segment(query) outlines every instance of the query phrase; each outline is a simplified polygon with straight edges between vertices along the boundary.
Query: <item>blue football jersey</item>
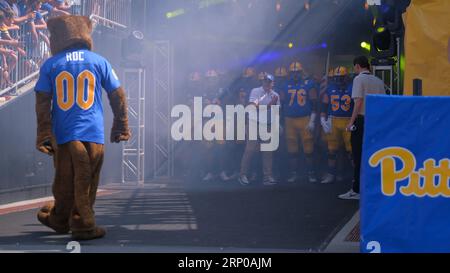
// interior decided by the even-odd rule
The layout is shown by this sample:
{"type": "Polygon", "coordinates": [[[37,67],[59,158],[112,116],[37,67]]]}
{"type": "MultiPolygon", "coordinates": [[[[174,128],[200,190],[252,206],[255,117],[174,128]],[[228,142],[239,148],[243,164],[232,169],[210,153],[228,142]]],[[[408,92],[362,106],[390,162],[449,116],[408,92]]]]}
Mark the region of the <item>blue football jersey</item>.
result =
{"type": "Polygon", "coordinates": [[[73,141],[94,142],[92,143],[104,144],[104,127],[102,97],[102,87],[109,93],[120,87],[119,79],[108,61],[99,55],[86,49],[70,49],[62,52],[52,57],[45,62],[41,68],[39,78],[35,88],[36,92],[53,93],[52,116],[52,124],[53,132],[59,145],[73,141]]]}
{"type": "Polygon", "coordinates": [[[346,86],[331,84],[327,87],[327,93],[329,100],[329,107],[328,114],[335,117],[351,117],[353,112],[354,104],[352,97],[352,85],[351,83],[346,86]]]}
{"type": "Polygon", "coordinates": [[[311,115],[312,111],[312,102],[310,96],[310,91],[316,87],[310,82],[302,83],[298,83],[288,82],[286,86],[283,91],[283,97],[284,99],[282,105],[283,111],[286,117],[290,117],[294,118],[299,117],[305,117],[311,115]]]}

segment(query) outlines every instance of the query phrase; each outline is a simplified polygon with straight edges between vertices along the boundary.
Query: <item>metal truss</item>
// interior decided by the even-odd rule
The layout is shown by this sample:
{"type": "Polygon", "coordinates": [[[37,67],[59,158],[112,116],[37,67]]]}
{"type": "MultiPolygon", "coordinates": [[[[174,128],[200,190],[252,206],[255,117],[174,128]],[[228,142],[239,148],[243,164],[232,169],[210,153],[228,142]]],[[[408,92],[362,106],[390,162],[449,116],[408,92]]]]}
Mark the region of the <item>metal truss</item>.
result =
{"type": "Polygon", "coordinates": [[[173,105],[173,49],[170,41],[155,41],[153,48],[153,103],[152,107],[153,121],[153,177],[158,178],[169,177],[173,176],[174,170],[173,142],[171,136],[171,109],[173,105]]]}
{"type": "Polygon", "coordinates": [[[393,60],[390,64],[382,65],[376,65],[372,66],[373,72],[374,75],[382,79],[385,83],[385,84],[389,89],[391,95],[403,95],[402,89],[401,78],[401,51],[400,47],[401,39],[397,37],[396,39],[397,53],[397,57],[393,59],[393,60]]]}
{"type": "Polygon", "coordinates": [[[125,68],[123,71],[123,84],[127,93],[129,126],[132,136],[130,140],[122,144],[122,183],[131,183],[144,184],[145,170],[145,75],[145,69],[141,68],[125,68]]]}
{"type": "Polygon", "coordinates": [[[390,92],[390,94],[394,94],[395,93],[394,86],[394,82],[398,76],[394,76],[395,72],[394,66],[387,65],[385,66],[372,66],[373,74],[378,77],[383,81],[390,92]]]}

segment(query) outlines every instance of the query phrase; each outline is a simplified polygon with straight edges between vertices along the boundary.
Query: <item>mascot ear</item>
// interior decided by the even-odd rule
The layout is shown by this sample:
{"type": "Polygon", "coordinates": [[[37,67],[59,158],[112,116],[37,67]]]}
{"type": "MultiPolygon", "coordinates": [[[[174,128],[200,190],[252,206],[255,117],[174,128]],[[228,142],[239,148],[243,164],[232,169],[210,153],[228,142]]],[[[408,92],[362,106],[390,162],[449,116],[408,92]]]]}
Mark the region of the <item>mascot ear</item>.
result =
{"type": "Polygon", "coordinates": [[[47,27],[50,33],[50,45],[52,54],[55,55],[64,50],[69,48],[76,47],[84,47],[92,50],[93,46],[93,42],[91,37],[92,29],[92,24],[91,20],[87,17],[83,16],[67,15],[62,16],[50,18],[47,22],[47,27]]]}
{"type": "Polygon", "coordinates": [[[52,17],[47,20],[47,28],[48,30],[51,34],[56,32],[56,31],[55,27],[57,26],[58,18],[59,17],[52,17]]]}
{"type": "Polygon", "coordinates": [[[88,18],[90,17],[85,16],[81,17],[84,19],[86,26],[89,31],[89,34],[91,34],[93,30],[93,28],[92,21],[88,18]]]}

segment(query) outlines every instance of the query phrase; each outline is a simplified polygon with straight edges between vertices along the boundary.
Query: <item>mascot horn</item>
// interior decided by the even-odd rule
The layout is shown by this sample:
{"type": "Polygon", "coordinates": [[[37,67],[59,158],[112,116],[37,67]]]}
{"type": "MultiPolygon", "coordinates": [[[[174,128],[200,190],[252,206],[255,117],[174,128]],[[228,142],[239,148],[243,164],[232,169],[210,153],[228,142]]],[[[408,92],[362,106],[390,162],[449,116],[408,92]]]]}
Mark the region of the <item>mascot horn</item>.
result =
{"type": "Polygon", "coordinates": [[[35,87],[37,123],[37,150],[54,157],[55,171],[53,187],[54,202],[43,207],[38,213],[38,220],[44,225],[59,233],[65,234],[71,232],[74,240],[89,240],[103,237],[106,233],[105,229],[96,225],[93,207],[95,202],[104,153],[104,136],[102,94],[102,88],[106,91],[114,114],[114,120],[111,133],[111,142],[116,143],[129,140],[131,135],[128,127],[127,106],[125,91],[121,86],[118,77],[107,60],[91,51],[93,46],[91,35],[92,25],[88,17],[67,15],[49,19],[47,24],[49,30],[52,55],[41,67],[39,79],[35,87]]]}

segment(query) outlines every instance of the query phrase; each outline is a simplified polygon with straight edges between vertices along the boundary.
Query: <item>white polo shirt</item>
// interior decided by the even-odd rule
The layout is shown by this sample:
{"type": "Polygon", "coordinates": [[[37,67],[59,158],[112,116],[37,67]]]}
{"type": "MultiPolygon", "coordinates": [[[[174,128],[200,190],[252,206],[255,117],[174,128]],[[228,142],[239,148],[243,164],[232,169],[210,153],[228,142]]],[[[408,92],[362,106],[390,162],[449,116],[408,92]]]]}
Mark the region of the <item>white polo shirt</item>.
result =
{"type": "Polygon", "coordinates": [[[361,110],[360,115],[365,115],[365,99],[368,94],[386,94],[385,84],[382,80],[372,74],[368,71],[365,71],[356,76],[353,82],[352,95],[353,99],[359,98],[363,98],[363,104],[361,110]]]}
{"type": "MultiPolygon", "coordinates": [[[[263,88],[264,87],[259,87],[254,89],[253,89],[250,94],[249,102],[251,103],[255,103],[259,105],[267,105],[271,102],[273,97],[277,97],[278,99],[276,105],[280,106],[280,98],[278,94],[272,90],[271,91],[267,93],[263,88]]],[[[271,110],[269,106],[267,112],[268,116],[262,115],[259,118],[259,122],[262,123],[269,123],[270,125],[271,110]]]]}

